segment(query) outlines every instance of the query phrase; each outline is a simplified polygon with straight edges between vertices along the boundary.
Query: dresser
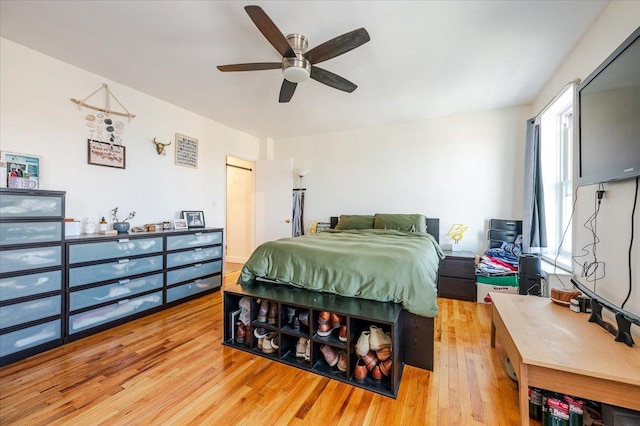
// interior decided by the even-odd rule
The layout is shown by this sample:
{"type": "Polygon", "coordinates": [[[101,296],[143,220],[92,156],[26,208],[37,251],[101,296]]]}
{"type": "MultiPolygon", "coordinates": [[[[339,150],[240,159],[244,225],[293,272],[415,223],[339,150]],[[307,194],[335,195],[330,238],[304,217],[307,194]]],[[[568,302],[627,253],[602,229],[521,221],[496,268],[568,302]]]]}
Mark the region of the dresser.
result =
{"type": "Polygon", "coordinates": [[[166,304],[173,304],[207,291],[220,288],[222,283],[222,266],[223,250],[222,246],[223,236],[222,230],[199,231],[166,236],[166,266],[167,270],[166,281],[167,288],[166,293],[166,304]]]}
{"type": "Polygon", "coordinates": [[[66,238],[67,256],[66,280],[67,284],[67,340],[71,341],[140,317],[218,289],[222,284],[223,229],[214,228],[183,231],[167,231],[119,234],[114,236],[86,235],[66,238]]]}
{"type": "Polygon", "coordinates": [[[114,325],[156,310],[163,305],[164,277],[164,237],[160,235],[124,235],[116,237],[90,238],[70,238],[67,242],[67,263],[68,323],[67,334],[71,340],[114,325]]]}
{"type": "Polygon", "coordinates": [[[450,251],[444,250],[445,258],[440,261],[438,273],[438,296],[441,297],[472,301],[476,301],[475,262],[475,256],[473,252],[459,251],[450,251]]]}
{"type": "Polygon", "coordinates": [[[65,192],[1,188],[0,193],[0,365],[4,365],[66,343],[210,293],[221,288],[223,267],[223,228],[208,228],[104,235],[94,234],[64,237],[65,192]]]}
{"type": "Polygon", "coordinates": [[[62,344],[64,336],[64,247],[63,242],[64,226],[65,192],[55,191],[4,189],[0,190],[0,366],[62,344]]]}

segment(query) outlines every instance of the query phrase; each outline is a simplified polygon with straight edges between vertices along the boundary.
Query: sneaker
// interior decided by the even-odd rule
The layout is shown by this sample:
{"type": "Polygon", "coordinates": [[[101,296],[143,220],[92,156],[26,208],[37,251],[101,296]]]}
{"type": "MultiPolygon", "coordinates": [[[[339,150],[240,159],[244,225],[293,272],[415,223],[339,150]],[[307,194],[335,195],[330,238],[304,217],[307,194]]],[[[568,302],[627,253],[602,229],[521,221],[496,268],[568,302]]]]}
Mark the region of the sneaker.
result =
{"type": "Polygon", "coordinates": [[[382,329],[374,325],[370,325],[370,336],[369,340],[370,350],[377,351],[381,349],[386,347],[390,347],[392,343],[390,337],[384,333],[382,329]]]}
{"type": "Polygon", "coordinates": [[[356,344],[355,351],[360,357],[367,355],[370,349],[369,342],[370,332],[368,331],[363,331],[356,344]]]}

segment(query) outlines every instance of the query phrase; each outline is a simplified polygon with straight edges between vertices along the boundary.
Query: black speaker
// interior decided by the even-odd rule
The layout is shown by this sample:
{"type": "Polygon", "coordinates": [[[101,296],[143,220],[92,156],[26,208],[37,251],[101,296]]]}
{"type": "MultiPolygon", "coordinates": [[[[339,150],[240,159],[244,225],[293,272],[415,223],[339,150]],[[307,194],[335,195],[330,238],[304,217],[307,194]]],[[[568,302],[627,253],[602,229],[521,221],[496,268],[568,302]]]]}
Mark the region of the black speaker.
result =
{"type": "Polygon", "coordinates": [[[542,278],[541,259],[538,254],[529,254],[523,253],[519,260],[519,270],[518,274],[519,284],[519,294],[524,295],[529,295],[542,296],[542,287],[541,282],[542,278]]]}

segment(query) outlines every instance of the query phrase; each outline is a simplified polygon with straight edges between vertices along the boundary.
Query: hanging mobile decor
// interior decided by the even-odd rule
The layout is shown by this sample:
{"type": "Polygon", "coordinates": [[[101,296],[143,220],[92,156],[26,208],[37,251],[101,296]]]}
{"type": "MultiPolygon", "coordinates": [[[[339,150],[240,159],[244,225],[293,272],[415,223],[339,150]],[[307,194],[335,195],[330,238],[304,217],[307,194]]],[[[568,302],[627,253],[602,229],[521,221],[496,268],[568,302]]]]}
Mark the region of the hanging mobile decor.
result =
{"type": "Polygon", "coordinates": [[[89,132],[89,140],[94,140],[108,143],[111,145],[122,145],[122,135],[124,128],[124,123],[121,121],[115,121],[109,116],[114,115],[126,117],[129,121],[136,116],[128,111],[109,89],[108,85],[103,83],[102,86],[80,101],[72,97],[70,100],[78,105],[79,110],[84,107],[100,112],[97,114],[89,114],[85,116],[86,122],[89,132]],[[91,105],[85,102],[90,98],[103,89],[105,97],[104,104],[104,108],[91,105]],[[125,112],[111,111],[111,99],[112,97],[125,112]]]}

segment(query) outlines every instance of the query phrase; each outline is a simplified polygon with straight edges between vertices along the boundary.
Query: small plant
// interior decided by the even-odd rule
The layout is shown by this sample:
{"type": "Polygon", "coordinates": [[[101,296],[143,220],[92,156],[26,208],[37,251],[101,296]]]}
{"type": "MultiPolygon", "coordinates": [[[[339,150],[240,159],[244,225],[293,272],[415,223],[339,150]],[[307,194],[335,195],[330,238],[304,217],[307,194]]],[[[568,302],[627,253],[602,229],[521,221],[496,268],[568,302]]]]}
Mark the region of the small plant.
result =
{"type": "Polygon", "coordinates": [[[118,220],[117,214],[118,212],[118,207],[115,208],[111,210],[112,217],[114,221],[115,222],[126,222],[131,219],[135,217],[136,212],[134,211],[129,213],[129,215],[122,221],[118,220]]]}

